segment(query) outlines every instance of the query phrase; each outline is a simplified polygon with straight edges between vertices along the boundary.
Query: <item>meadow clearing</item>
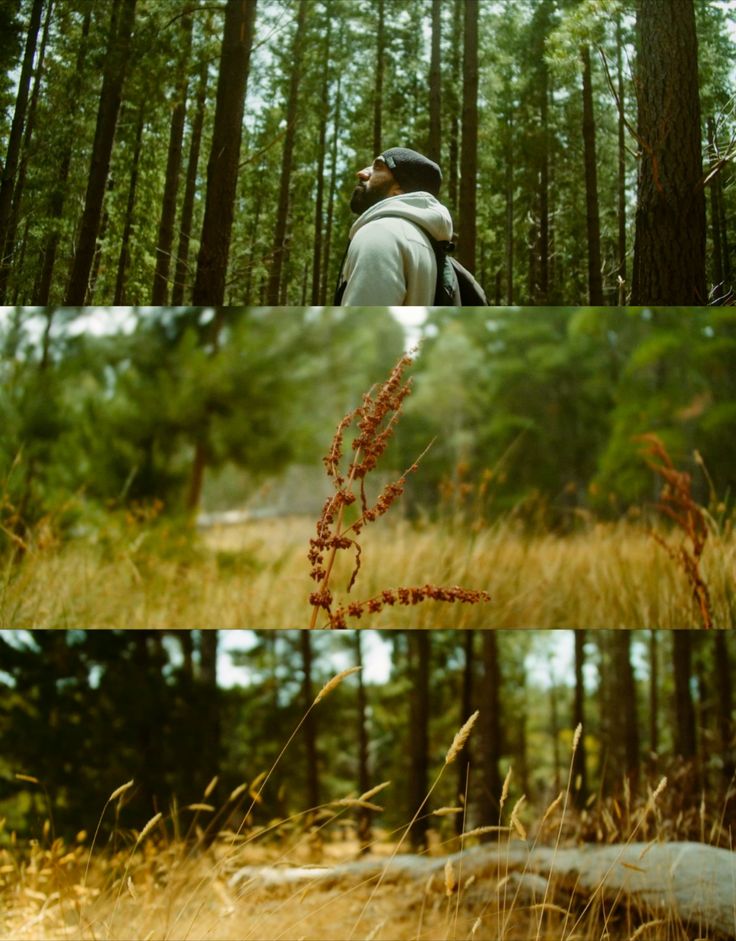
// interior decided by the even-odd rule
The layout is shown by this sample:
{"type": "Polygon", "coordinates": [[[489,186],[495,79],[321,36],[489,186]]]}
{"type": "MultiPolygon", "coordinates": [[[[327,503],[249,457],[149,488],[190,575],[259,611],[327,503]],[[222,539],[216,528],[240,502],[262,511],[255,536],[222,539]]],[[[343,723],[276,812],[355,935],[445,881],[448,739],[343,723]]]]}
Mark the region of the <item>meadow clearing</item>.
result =
{"type": "MultiPolygon", "coordinates": [[[[372,597],[386,588],[429,584],[486,590],[491,602],[468,605],[427,601],[412,607],[395,606],[351,622],[349,626],[383,628],[699,628],[702,624],[689,581],[683,571],[655,541],[644,522],[593,523],[571,535],[527,534],[510,519],[475,530],[469,526],[382,520],[364,537],[360,575],[349,597],[345,591],[353,565],[353,552],[338,558],[331,582],[337,599],[372,597]]],[[[151,523],[110,518],[108,527],[64,542],[40,538],[22,558],[5,558],[0,576],[0,629],[13,628],[305,628],[310,620],[307,544],[314,531],[314,520],[304,517],[265,519],[198,532],[159,521],[151,523]]],[[[699,565],[711,596],[714,626],[724,629],[736,627],[736,540],[729,526],[710,534],[699,565]]],[[[682,534],[660,532],[675,550],[682,544],[682,534]]]]}

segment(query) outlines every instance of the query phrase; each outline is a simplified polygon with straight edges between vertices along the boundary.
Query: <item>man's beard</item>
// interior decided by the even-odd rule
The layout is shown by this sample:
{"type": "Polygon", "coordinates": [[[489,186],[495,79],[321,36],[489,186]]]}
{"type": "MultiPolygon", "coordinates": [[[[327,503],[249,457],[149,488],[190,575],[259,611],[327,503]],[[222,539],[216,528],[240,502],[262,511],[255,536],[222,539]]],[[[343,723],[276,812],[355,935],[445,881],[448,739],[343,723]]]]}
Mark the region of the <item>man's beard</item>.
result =
{"type": "Polygon", "coordinates": [[[368,189],[365,184],[361,183],[356,186],[351,197],[350,204],[350,208],[353,213],[359,215],[388,196],[388,192],[391,187],[391,183],[389,181],[385,186],[378,188],[374,188],[368,189]]]}

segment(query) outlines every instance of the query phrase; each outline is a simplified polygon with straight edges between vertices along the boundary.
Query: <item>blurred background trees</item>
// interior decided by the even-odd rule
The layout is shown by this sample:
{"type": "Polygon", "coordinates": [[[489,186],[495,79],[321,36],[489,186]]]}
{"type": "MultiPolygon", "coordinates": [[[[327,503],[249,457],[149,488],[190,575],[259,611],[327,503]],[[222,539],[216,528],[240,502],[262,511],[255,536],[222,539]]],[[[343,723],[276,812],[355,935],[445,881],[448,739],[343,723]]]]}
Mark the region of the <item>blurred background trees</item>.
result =
{"type": "MultiPolygon", "coordinates": [[[[322,462],[339,419],[359,403],[364,392],[384,379],[407,343],[404,327],[388,310],[345,311],[328,308],[187,308],[152,310],[8,309],[0,321],[0,470],[4,547],[18,546],[43,518],[62,537],[93,531],[114,512],[191,519],[204,512],[248,509],[256,515],[317,514],[325,495],[322,462]]],[[[525,309],[431,310],[422,328],[423,342],[412,369],[414,392],[408,399],[383,469],[391,474],[410,466],[433,438],[435,442],[410,480],[403,506],[412,514],[481,527],[510,512],[531,526],[568,530],[587,520],[643,511],[655,501],[661,484],[642,458],[635,435],[654,432],[664,441],[676,465],[693,473],[693,495],[722,522],[730,512],[734,493],[736,389],[732,365],[736,343],[736,316],[728,306],[704,309],[525,309]]]]}
{"type": "MultiPolygon", "coordinates": [[[[220,778],[206,802],[219,807],[234,788],[266,771],[325,681],[357,659],[356,638],[360,632],[365,678],[349,677],[313,711],[313,725],[300,731],[255,809],[255,823],[306,810],[389,779],[394,785],[377,801],[387,809],[371,823],[386,830],[407,822],[420,803],[468,709],[482,711],[458,774],[445,774],[430,807],[455,806],[468,786],[467,827],[497,822],[501,783],[512,766],[511,801],[524,793],[533,807],[530,820],[566,786],[573,730],[582,717],[584,733],[572,780],[572,798],[583,813],[575,823],[582,838],[614,840],[627,829],[627,790],[635,802],[665,773],[671,781],[661,809],[669,837],[702,838],[700,800],[705,795],[706,839],[725,840],[735,812],[729,785],[734,768],[733,699],[734,644],[731,632],[525,631],[327,632],[279,631],[275,632],[66,631],[7,631],[0,633],[0,741],[0,806],[10,828],[37,835],[52,803],[54,824],[64,834],[92,828],[109,794],[128,779],[136,781],[122,809],[122,826],[140,826],[156,811],[199,801],[215,773],[220,778]],[[619,815],[608,815],[589,794],[619,798],[619,815]],[[16,779],[15,774],[34,776],[41,784],[16,779]],[[471,680],[471,693],[465,700],[460,690],[471,680]]],[[[429,816],[416,828],[415,844],[455,830],[455,819],[429,816]]]]}

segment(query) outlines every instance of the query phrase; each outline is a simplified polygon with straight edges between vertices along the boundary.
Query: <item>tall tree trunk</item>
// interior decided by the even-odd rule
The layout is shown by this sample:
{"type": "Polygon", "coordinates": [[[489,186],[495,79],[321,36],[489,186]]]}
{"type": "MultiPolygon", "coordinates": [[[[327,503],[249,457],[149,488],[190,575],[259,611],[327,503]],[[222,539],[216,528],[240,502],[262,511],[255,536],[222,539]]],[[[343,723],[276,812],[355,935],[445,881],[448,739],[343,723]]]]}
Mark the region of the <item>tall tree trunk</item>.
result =
{"type": "Polygon", "coordinates": [[[659,703],[658,678],[659,672],[658,635],[656,629],[651,629],[649,635],[649,667],[650,675],[649,698],[649,746],[650,752],[653,756],[658,754],[659,749],[658,726],[659,703]]]}
{"type": "Polygon", "coordinates": [[[207,188],[204,217],[192,301],[194,305],[222,305],[224,298],[241,145],[244,108],[255,22],[256,0],[229,0],[225,9],[225,19],[211,150],[207,170],[207,188]]]}
{"type": "MultiPolygon", "coordinates": [[[[354,630],[355,658],[356,665],[361,668],[357,674],[358,689],[357,694],[358,757],[358,787],[360,795],[366,793],[370,786],[368,759],[367,706],[365,688],[362,673],[363,660],[362,645],[362,634],[361,630],[354,630]]],[[[372,837],[371,818],[371,812],[366,808],[359,808],[358,813],[358,825],[357,832],[361,855],[369,850],[372,837]]]]}
{"type": "MultiPolygon", "coordinates": [[[[466,629],[463,633],[463,643],[464,653],[461,694],[460,700],[461,704],[458,727],[461,727],[473,711],[474,679],[474,645],[475,631],[466,629]]],[[[457,792],[459,796],[465,797],[470,765],[470,741],[457,758],[457,792]]],[[[461,833],[465,822],[464,815],[457,814],[455,821],[457,834],[461,833]]]]}
{"type": "Polygon", "coordinates": [[[178,68],[179,74],[174,91],[174,106],[172,111],[164,189],[158,233],[155,268],[151,303],[156,306],[165,305],[167,300],[170,264],[173,241],[177,194],[181,165],[191,47],[193,22],[191,13],[187,13],[180,19],[180,27],[182,31],[182,43],[181,56],[178,68]]]}
{"type": "Polygon", "coordinates": [[[128,264],[130,256],[129,245],[132,231],[136,192],[139,170],[139,164],[142,146],[142,137],[144,126],[144,113],[142,106],[138,115],[133,156],[130,174],[129,187],[124,227],[122,235],[113,304],[117,306],[122,306],[126,304],[125,290],[128,264]]]}
{"type": "Polygon", "coordinates": [[[198,83],[194,118],[192,125],[183,202],[181,212],[176,266],[172,294],[172,305],[181,306],[184,301],[184,290],[187,283],[189,264],[189,251],[201,140],[204,116],[208,74],[208,61],[203,53],[198,83]]]}
{"type": "MultiPolygon", "coordinates": [[[[49,28],[54,0],[48,0],[41,41],[35,69],[35,76],[23,136],[20,161],[12,194],[12,203],[0,268],[0,303],[4,302],[6,296],[8,279],[11,267],[15,266],[14,259],[16,247],[16,240],[26,176],[30,153],[32,135],[35,127],[35,119],[43,73],[43,68],[49,32],[49,28]]],[[[16,285],[21,280],[16,275],[16,285]]]]}
{"type": "Polygon", "coordinates": [[[621,15],[616,17],[616,53],[618,100],[619,111],[617,121],[618,145],[617,206],[618,236],[617,244],[618,264],[618,303],[621,307],[625,304],[627,272],[626,255],[626,157],[625,134],[625,108],[624,81],[622,59],[623,45],[621,15]]]}
{"type": "Polygon", "coordinates": [[[733,700],[730,659],[726,639],[726,633],[717,630],[714,634],[715,656],[714,661],[715,673],[716,711],[720,744],[720,752],[723,757],[723,776],[729,783],[735,771],[732,716],[733,700]]]}
{"type": "Polygon", "coordinates": [[[200,666],[199,677],[203,694],[202,708],[203,712],[203,740],[201,744],[200,768],[206,781],[219,774],[220,768],[221,733],[220,700],[217,667],[218,645],[218,630],[203,629],[199,631],[200,649],[200,666]]]}
{"type": "Polygon", "coordinates": [[[451,83],[449,148],[448,159],[449,168],[448,177],[448,202],[453,218],[457,223],[459,182],[460,124],[460,115],[461,109],[459,91],[461,79],[461,51],[463,28],[463,20],[464,0],[455,0],[453,7],[452,34],[451,83]]]}
{"type": "MultiPolygon", "coordinates": [[[[60,237],[59,225],[64,210],[67,182],[71,165],[74,136],[69,130],[59,158],[57,179],[50,196],[50,215],[52,226],[42,251],[41,272],[37,287],[34,291],[33,304],[43,306],[48,304],[60,237]]],[[[87,51],[92,9],[92,5],[88,4],[85,9],[74,72],[70,81],[67,96],[70,106],[67,117],[69,122],[73,121],[80,93],[87,51]]]]}
{"type": "Polygon", "coordinates": [[[692,632],[686,630],[676,630],[672,632],[673,656],[675,721],[674,740],[676,754],[686,760],[693,760],[696,755],[696,742],[695,713],[690,684],[692,672],[691,661],[692,632]]]}
{"type": "Polygon", "coordinates": [[[373,100],[373,152],[371,156],[371,160],[382,152],[382,125],[383,91],[385,64],[385,0],[377,0],[378,9],[375,70],[373,100]]]}
{"type": "MultiPolygon", "coordinates": [[[[5,250],[11,216],[13,198],[16,182],[26,115],[34,60],[44,0],[33,0],[15,104],[4,165],[0,174],[0,269],[4,270],[9,263],[5,250]]],[[[3,274],[2,283],[6,283],[7,278],[3,274]]]]}
{"type": "Polygon", "coordinates": [[[300,633],[300,648],[303,678],[302,687],[302,703],[306,716],[303,725],[306,759],[306,781],[307,801],[309,808],[318,808],[320,801],[319,772],[317,746],[317,725],[315,711],[310,709],[315,697],[312,679],[312,673],[313,653],[311,643],[311,632],[303,629],[300,633]]]}
{"type": "Polygon", "coordinates": [[[314,218],[314,244],[312,262],[311,305],[320,305],[321,270],[324,217],[324,175],[325,171],[327,127],[329,118],[329,91],[332,15],[332,8],[327,6],[327,27],[325,35],[325,44],[324,71],[321,95],[322,103],[322,110],[320,116],[319,138],[317,166],[317,188],[314,218]]]}
{"type": "Polygon", "coordinates": [[[287,104],[287,122],[282,159],[278,202],[267,296],[267,304],[277,306],[281,300],[282,275],[287,247],[287,231],[289,212],[289,194],[292,183],[291,177],[298,111],[298,99],[306,31],[307,0],[300,0],[296,28],[293,39],[291,55],[290,80],[287,104]]]}
{"type": "Polygon", "coordinates": [[[574,630],[574,662],[575,682],[573,712],[573,725],[576,729],[581,724],[583,731],[578,746],[573,758],[574,797],[576,804],[580,807],[584,806],[587,799],[587,785],[585,735],[586,731],[585,708],[584,666],[586,630],[574,630]]]}
{"type": "MultiPolygon", "coordinates": [[[[411,676],[409,738],[410,769],[409,782],[410,812],[412,817],[425,798],[428,788],[428,753],[430,647],[431,632],[422,630],[410,630],[408,636],[411,676]]],[[[425,847],[428,827],[427,815],[420,815],[410,834],[413,846],[417,848],[425,847]]]]}
{"type": "Polygon", "coordinates": [[[441,0],[432,0],[432,17],[431,56],[429,76],[429,136],[427,156],[439,164],[441,163],[441,32],[441,0]]]}
{"type": "Polygon", "coordinates": [[[585,45],[580,51],[583,64],[583,131],[586,201],[586,226],[588,245],[588,299],[591,306],[602,306],[604,302],[601,269],[601,246],[597,179],[596,132],[593,104],[590,51],[589,46],[585,45]]]}
{"type": "Polygon", "coordinates": [[[81,306],[85,304],[99,229],[111,157],[129,54],[129,49],[135,14],[136,0],[115,0],[112,16],[105,61],[105,65],[83,213],[80,226],[76,250],[66,291],[65,304],[72,306],[81,306]]]}
{"type": "Polygon", "coordinates": [[[459,261],[471,270],[475,269],[476,241],[476,201],[478,133],[478,0],[466,0],[464,10],[462,133],[459,205],[459,261]]]}
{"type": "Polygon", "coordinates": [[[340,129],[341,89],[341,76],[338,75],[336,91],[331,154],[331,164],[327,211],[327,225],[324,243],[324,257],[322,265],[322,282],[320,290],[320,303],[325,304],[328,294],[328,281],[330,270],[330,263],[336,187],[338,155],[337,148],[340,129]]]}
{"type": "Polygon", "coordinates": [[[614,643],[614,658],[613,662],[616,680],[617,699],[620,704],[620,712],[616,728],[621,740],[620,750],[623,760],[623,769],[634,789],[638,781],[639,767],[639,738],[635,680],[631,660],[631,634],[627,631],[613,631],[612,636],[614,643]]]}
{"type": "Polygon", "coordinates": [[[638,51],[637,60],[639,167],[633,276],[631,305],[674,305],[705,304],[707,300],[705,265],[705,201],[702,180],[701,131],[696,32],[693,0],[637,0],[638,51]]]}
{"type": "Polygon", "coordinates": [[[482,648],[483,682],[478,696],[480,713],[481,729],[483,738],[481,760],[482,775],[481,806],[481,819],[485,822],[491,821],[497,818],[502,788],[502,784],[499,767],[502,749],[501,737],[500,694],[501,675],[498,652],[498,635],[493,629],[482,632],[482,648]]]}
{"type": "Polygon", "coordinates": [[[510,102],[511,90],[508,90],[509,106],[505,121],[506,142],[505,151],[505,181],[506,213],[505,237],[506,247],[506,271],[507,283],[506,302],[510,307],[514,302],[514,159],[513,136],[514,131],[513,116],[513,109],[510,102]]]}

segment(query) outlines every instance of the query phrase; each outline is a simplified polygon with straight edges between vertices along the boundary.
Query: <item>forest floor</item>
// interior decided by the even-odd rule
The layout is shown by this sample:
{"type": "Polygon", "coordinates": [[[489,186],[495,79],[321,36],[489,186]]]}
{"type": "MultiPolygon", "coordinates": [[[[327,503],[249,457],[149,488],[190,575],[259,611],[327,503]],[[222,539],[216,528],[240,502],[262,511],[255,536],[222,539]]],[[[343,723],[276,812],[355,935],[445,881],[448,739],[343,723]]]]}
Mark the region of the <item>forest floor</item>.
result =
{"type": "MultiPolygon", "coordinates": [[[[346,844],[322,850],[318,862],[288,860],[281,851],[234,853],[216,845],[196,855],[182,845],[148,842],[136,851],[94,854],[87,872],[88,848],[63,846],[58,840],[47,850],[32,848],[23,861],[4,849],[0,877],[0,937],[24,941],[47,941],[66,938],[87,941],[114,941],[131,938],[160,939],[319,939],[341,941],[457,941],[461,939],[511,941],[628,941],[720,939],[730,936],[703,918],[684,920],[676,905],[665,907],[666,888],[654,904],[618,890],[601,892],[605,879],[596,876],[591,885],[559,875],[542,877],[514,864],[515,854],[502,849],[493,861],[478,865],[486,850],[469,851],[465,860],[452,857],[397,856],[390,867],[385,851],[349,864],[356,852],[346,844]]],[[[728,853],[705,846],[704,852],[728,853]]],[[[644,871],[642,862],[629,868],[644,871]]]]}
{"type": "MultiPolygon", "coordinates": [[[[486,590],[492,600],[474,605],[425,602],[410,608],[395,606],[347,624],[351,627],[396,628],[697,628],[703,626],[691,586],[683,570],[655,540],[643,522],[597,523],[570,535],[524,533],[511,521],[480,528],[457,525],[392,523],[384,520],[362,537],[361,569],[351,595],[345,595],[355,554],[345,552],[330,581],[337,600],[367,599],[387,588],[428,584],[486,590]]],[[[0,571],[0,629],[113,627],[144,628],[304,628],[310,615],[307,546],[315,524],[310,518],[280,518],[212,528],[196,534],[161,520],[147,524],[111,518],[108,524],[64,542],[42,532],[22,558],[5,558],[0,571]]],[[[736,628],[736,536],[729,532],[708,537],[700,564],[702,578],[709,591],[715,628],[736,628]]],[[[684,542],[679,533],[660,533],[676,553],[684,542]]]]}

